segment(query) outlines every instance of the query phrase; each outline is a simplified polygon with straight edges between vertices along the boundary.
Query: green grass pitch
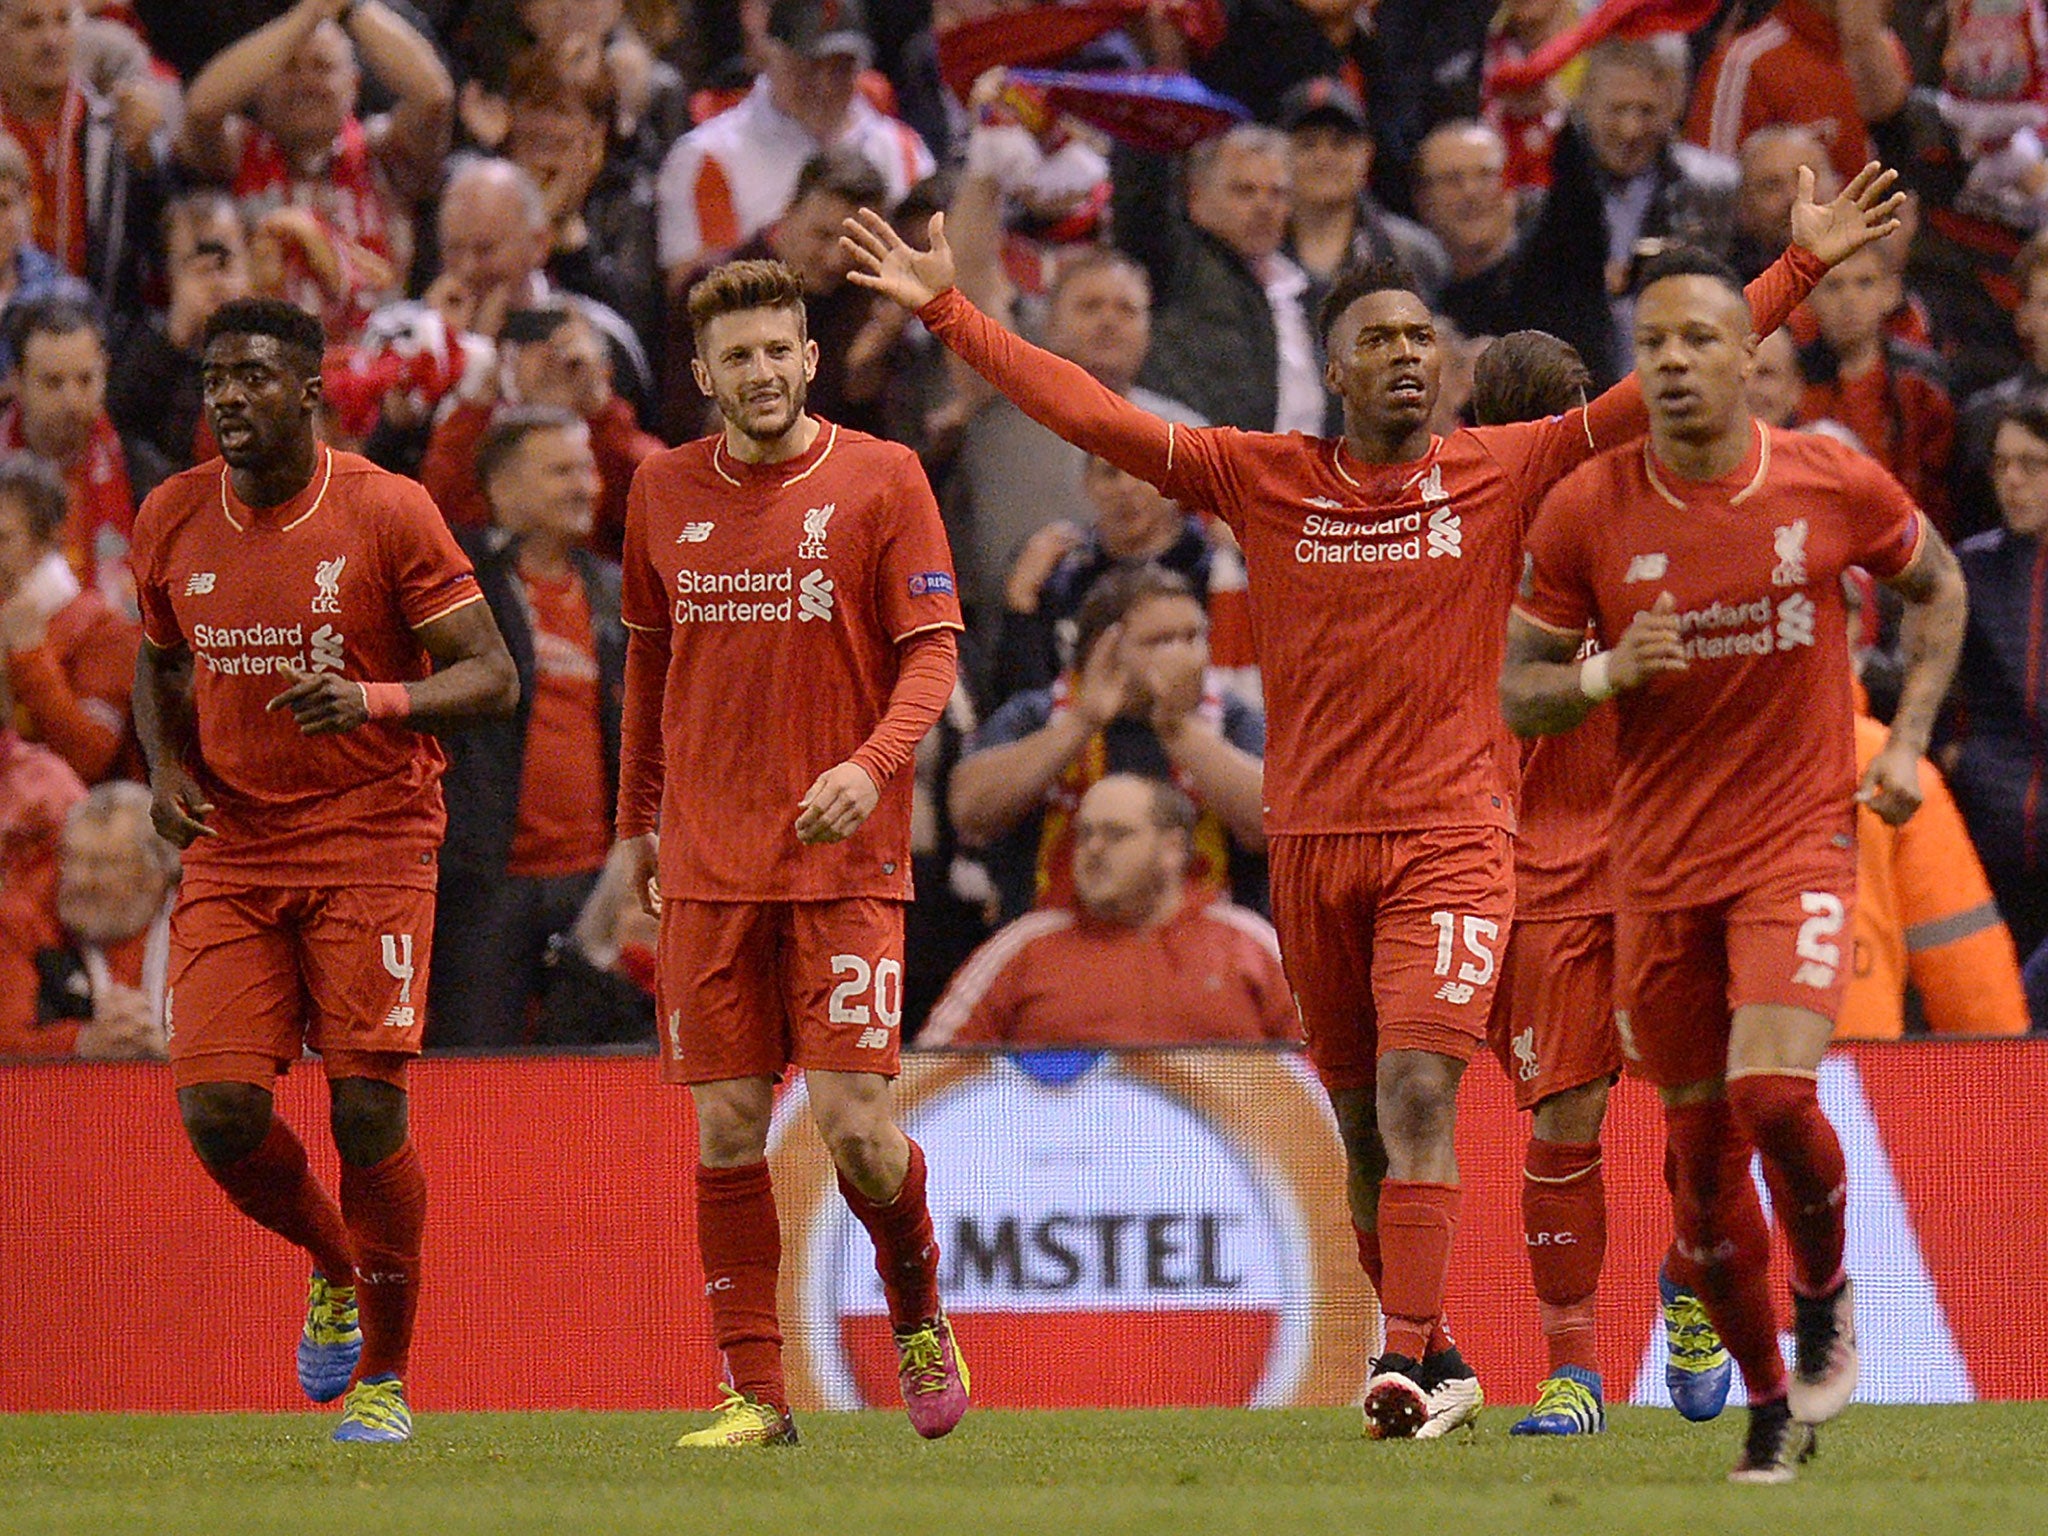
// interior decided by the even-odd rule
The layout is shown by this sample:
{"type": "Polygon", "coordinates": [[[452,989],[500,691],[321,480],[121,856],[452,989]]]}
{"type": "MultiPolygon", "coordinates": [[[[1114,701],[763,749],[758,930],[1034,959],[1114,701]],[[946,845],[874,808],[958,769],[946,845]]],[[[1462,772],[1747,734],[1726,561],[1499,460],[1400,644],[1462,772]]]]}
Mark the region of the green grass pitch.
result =
{"type": "Polygon", "coordinates": [[[312,1533],[344,1536],[602,1532],[602,1536],[964,1532],[974,1536],[1084,1532],[1349,1536],[1372,1532],[1723,1536],[1928,1532],[1948,1536],[2023,1536],[2048,1530],[2048,1403],[1926,1409],[1856,1408],[1822,1433],[1822,1453],[1790,1488],[1731,1488],[1723,1479],[1744,1416],[1692,1427],[1668,1412],[1616,1409],[1606,1436],[1572,1443],[1509,1438],[1512,1411],[1490,1407],[1477,1433],[1435,1445],[1362,1441],[1355,1412],[1331,1410],[978,1413],[940,1444],[919,1443],[898,1414],[809,1414],[802,1448],[729,1454],[672,1451],[682,1414],[422,1414],[415,1443],[401,1448],[337,1447],[326,1441],[334,1416],[0,1416],[0,1532],[45,1535],[312,1533]]]}

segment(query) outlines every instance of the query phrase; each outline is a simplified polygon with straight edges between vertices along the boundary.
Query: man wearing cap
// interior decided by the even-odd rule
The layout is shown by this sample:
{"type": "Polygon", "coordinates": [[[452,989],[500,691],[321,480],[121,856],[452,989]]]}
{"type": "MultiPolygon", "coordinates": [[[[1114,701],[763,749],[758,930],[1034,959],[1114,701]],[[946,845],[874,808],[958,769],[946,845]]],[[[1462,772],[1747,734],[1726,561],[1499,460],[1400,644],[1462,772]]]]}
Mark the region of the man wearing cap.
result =
{"type": "Polygon", "coordinates": [[[915,130],[875,108],[857,88],[859,74],[873,59],[861,0],[775,0],[758,47],[765,67],[742,102],[680,138],[663,161],[657,188],[659,255],[672,292],[711,261],[734,249],[781,215],[790,202],[800,169],[815,153],[835,147],[854,148],[882,172],[891,206],[936,168],[932,155],[915,130]]]}
{"type": "Polygon", "coordinates": [[[1324,76],[1303,81],[1284,94],[1277,112],[1277,125],[1288,135],[1292,152],[1292,205],[1283,251],[1309,275],[1307,307],[1312,314],[1338,273],[1349,264],[1393,258],[1399,260],[1416,279],[1419,293],[1430,302],[1449,276],[1450,260],[1440,242],[1421,225],[1382,209],[1367,187],[1376,151],[1365,109],[1356,93],[1338,77],[1324,76]]]}

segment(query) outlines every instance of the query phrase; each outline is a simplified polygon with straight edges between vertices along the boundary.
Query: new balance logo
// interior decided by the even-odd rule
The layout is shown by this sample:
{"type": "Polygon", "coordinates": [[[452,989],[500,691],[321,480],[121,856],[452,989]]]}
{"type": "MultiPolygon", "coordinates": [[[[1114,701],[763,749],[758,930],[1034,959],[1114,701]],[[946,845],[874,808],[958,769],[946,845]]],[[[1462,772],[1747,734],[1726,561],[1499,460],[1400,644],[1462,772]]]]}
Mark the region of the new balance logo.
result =
{"type": "Polygon", "coordinates": [[[836,503],[829,502],[822,507],[809,510],[804,514],[804,536],[798,547],[797,554],[800,559],[823,560],[827,558],[826,537],[829,523],[836,512],[836,503]]]}
{"type": "Polygon", "coordinates": [[[1806,583],[1805,548],[1808,532],[1808,522],[1802,518],[1774,530],[1773,537],[1777,562],[1772,575],[1773,586],[1798,586],[1806,583]]]}
{"type": "Polygon", "coordinates": [[[812,570],[802,578],[798,595],[798,617],[800,622],[814,620],[829,621],[833,618],[834,598],[834,583],[820,570],[812,570]]]}
{"type": "Polygon", "coordinates": [[[345,638],[341,632],[323,624],[310,637],[309,671],[340,673],[344,670],[344,652],[345,638]]]}
{"type": "Polygon", "coordinates": [[[1664,553],[1653,553],[1632,556],[1623,578],[1623,584],[1660,581],[1665,577],[1668,567],[1668,559],[1664,553]]]}
{"type": "Polygon", "coordinates": [[[678,544],[707,542],[716,525],[711,521],[685,523],[678,534],[675,542],[678,544]]]}
{"type": "Polygon", "coordinates": [[[382,1022],[385,1027],[404,1029],[412,1028],[416,1020],[416,1011],[414,1007],[402,1004],[393,1006],[382,1022]]]}
{"type": "Polygon", "coordinates": [[[856,1049],[886,1049],[890,1036],[889,1030],[881,1027],[871,1027],[864,1030],[856,1042],[856,1049]]]}
{"type": "Polygon", "coordinates": [[[1816,605],[1802,593],[1795,593],[1777,604],[1777,648],[1782,651],[1803,645],[1810,646],[1815,645],[1816,605]]]}
{"type": "Polygon", "coordinates": [[[216,575],[213,571],[191,573],[184,588],[184,596],[208,595],[214,591],[216,583],[216,575]]]}
{"type": "Polygon", "coordinates": [[[1469,1004],[1475,994],[1475,987],[1461,982],[1449,981],[1440,986],[1435,995],[1437,999],[1447,1001],[1457,1005],[1469,1004]]]}
{"type": "Polygon", "coordinates": [[[317,592],[311,603],[311,612],[335,614],[340,612],[338,588],[347,557],[342,555],[318,564],[314,576],[317,592]]]}
{"type": "Polygon", "coordinates": [[[1462,534],[1460,517],[1446,506],[1430,513],[1428,522],[1427,551],[1431,558],[1449,557],[1458,558],[1462,556],[1462,534]]]}

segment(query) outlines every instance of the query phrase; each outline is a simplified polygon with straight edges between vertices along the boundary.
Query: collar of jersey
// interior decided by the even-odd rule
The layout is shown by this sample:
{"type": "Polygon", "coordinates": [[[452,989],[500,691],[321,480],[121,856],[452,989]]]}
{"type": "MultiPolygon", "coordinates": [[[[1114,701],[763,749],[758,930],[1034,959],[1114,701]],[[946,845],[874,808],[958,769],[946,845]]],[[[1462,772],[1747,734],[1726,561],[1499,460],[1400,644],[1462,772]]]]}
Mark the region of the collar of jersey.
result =
{"type": "MultiPolygon", "coordinates": [[[[1759,421],[1751,420],[1756,441],[1756,466],[1748,481],[1728,497],[1729,506],[1739,505],[1761,489],[1768,472],[1771,453],[1769,428],[1759,421]]],[[[1666,501],[1680,510],[1687,510],[1690,504],[1672,485],[1656,461],[1650,438],[1646,435],[1643,440],[1642,454],[1647,477],[1653,489],[1666,501]]],[[[1692,481],[1677,477],[1679,484],[1701,491],[1723,487],[1740,474],[1742,466],[1738,465],[1735,470],[1709,481],[1692,481]]]]}
{"type": "MultiPolygon", "coordinates": [[[[1373,464],[1353,459],[1374,478],[1406,471],[1400,485],[1404,489],[1418,481],[1435,461],[1443,443],[1442,437],[1432,433],[1427,450],[1419,458],[1398,463],[1373,464]]],[[[1345,459],[1349,452],[1346,438],[1341,435],[1332,439],[1331,463],[1336,473],[1348,486],[1365,491],[1369,487],[1353,476],[1345,466],[1345,459]]]]}
{"type": "Polygon", "coordinates": [[[771,464],[749,465],[733,459],[726,450],[723,429],[715,434],[713,444],[713,468],[722,479],[735,486],[743,485],[749,480],[785,471],[786,477],[779,484],[785,489],[807,479],[821,467],[836,445],[839,429],[836,423],[818,420],[819,429],[811,446],[795,458],[771,464]]]}
{"type": "Polygon", "coordinates": [[[220,503],[223,514],[236,532],[246,532],[257,522],[274,522],[280,531],[288,531],[302,523],[320,508],[331,480],[333,465],[333,449],[323,445],[323,460],[317,483],[309,482],[308,488],[279,506],[259,509],[246,506],[231,492],[229,467],[224,463],[220,479],[220,503]],[[292,512],[294,505],[307,495],[307,489],[312,491],[311,498],[300,511],[292,512]],[[238,507],[249,522],[245,522],[235,514],[238,507]]]}

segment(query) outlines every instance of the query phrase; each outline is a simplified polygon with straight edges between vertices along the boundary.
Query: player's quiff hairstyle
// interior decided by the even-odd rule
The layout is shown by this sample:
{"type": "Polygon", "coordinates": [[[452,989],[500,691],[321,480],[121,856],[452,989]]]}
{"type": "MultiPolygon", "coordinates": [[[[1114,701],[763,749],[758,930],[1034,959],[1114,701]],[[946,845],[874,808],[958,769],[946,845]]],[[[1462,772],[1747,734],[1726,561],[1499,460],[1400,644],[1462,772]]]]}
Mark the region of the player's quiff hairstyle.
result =
{"type": "Polygon", "coordinates": [[[1419,289],[1412,271],[1398,258],[1389,256],[1371,259],[1345,267],[1317,308],[1316,317],[1317,331],[1327,346],[1333,326],[1356,301],[1371,294],[1387,291],[1402,292],[1419,298],[1419,289]]]}
{"type": "Polygon", "coordinates": [[[1678,276],[1703,276],[1715,280],[1746,301],[1742,280],[1732,266],[1720,257],[1698,247],[1681,243],[1672,243],[1642,265],[1637,276],[1636,291],[1639,295],[1655,282],[1678,276]]]}
{"type": "Polygon", "coordinates": [[[778,260],[742,260],[722,264],[697,281],[688,291],[687,308],[693,339],[700,351],[703,334],[709,323],[718,317],[758,309],[779,309],[793,312],[797,317],[800,337],[807,337],[807,318],[801,281],[793,270],[778,260]]]}
{"type": "Polygon", "coordinates": [[[277,340],[289,360],[300,369],[302,377],[309,378],[319,375],[325,348],[325,337],[320,321],[307,311],[285,301],[272,298],[245,298],[224,303],[204,324],[201,340],[202,356],[219,338],[263,335],[277,340]]]}
{"type": "Polygon", "coordinates": [[[1484,426],[1539,420],[1564,413],[1583,404],[1593,385],[1592,375],[1572,344],[1541,330],[1519,330],[1496,339],[1487,346],[1475,364],[1471,407],[1476,424],[1484,426]]]}
{"type": "Polygon", "coordinates": [[[22,509],[30,536],[38,545],[50,546],[55,544],[68,512],[68,490],[65,482],[54,466],[37,455],[25,451],[0,455],[0,502],[10,502],[22,509]]]}

